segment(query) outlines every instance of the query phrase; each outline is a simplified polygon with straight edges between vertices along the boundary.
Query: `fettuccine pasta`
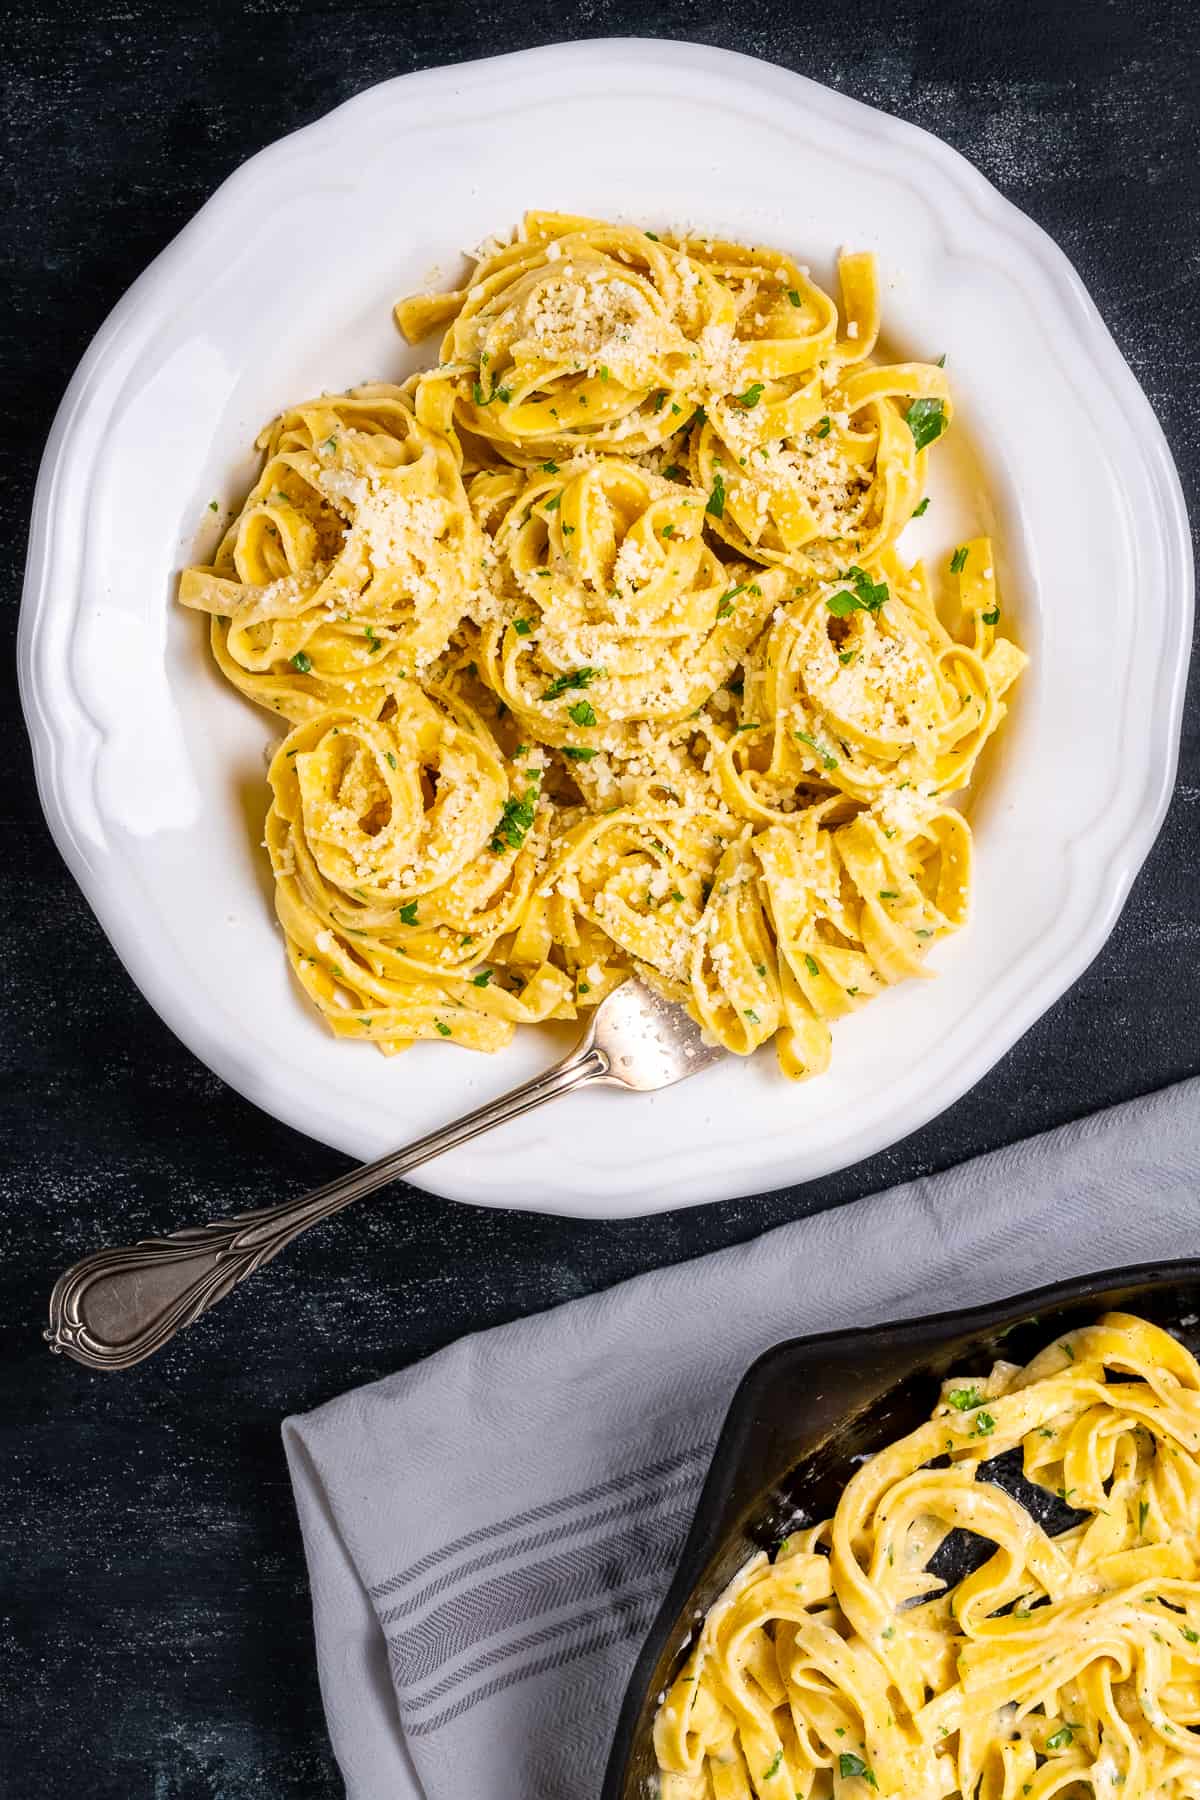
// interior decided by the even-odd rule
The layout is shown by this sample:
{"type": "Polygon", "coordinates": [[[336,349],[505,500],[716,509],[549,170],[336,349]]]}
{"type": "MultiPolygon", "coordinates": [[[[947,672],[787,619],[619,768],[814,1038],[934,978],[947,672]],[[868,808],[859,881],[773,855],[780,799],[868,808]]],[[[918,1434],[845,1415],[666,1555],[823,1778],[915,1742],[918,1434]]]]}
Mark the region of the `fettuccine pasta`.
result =
{"type": "Polygon", "coordinates": [[[743,1569],[705,1618],[687,1661],[663,1699],[654,1727],[664,1800],[1089,1800],[1194,1800],[1200,1784],[1200,1364],[1167,1332],[1132,1315],[1112,1314],[1059,1338],[1024,1368],[1002,1361],[986,1379],[947,1381],[930,1421],[865,1462],[848,1481],[832,1519],[791,1534],[772,1559],[761,1553],[743,1569]],[[992,1479],[992,1460],[1014,1452],[1026,1479],[1057,1497],[1066,1527],[1049,1536],[1020,1500],[992,1479]],[[966,1530],[994,1547],[974,1571],[948,1590],[928,1566],[951,1532],[966,1530]]]}
{"type": "Polygon", "coordinates": [[[532,212],[510,242],[487,246],[462,290],[399,302],[396,323],[411,341],[442,332],[438,363],[400,385],[374,384],[292,406],[259,437],[263,469],[208,565],[183,572],[181,602],[210,616],[213,656],[232,684],[292,727],[272,757],[266,838],[289,955],[301,985],[334,1031],[395,1052],[422,1038],[497,1049],[521,1022],[574,1018],[634,973],[685,1007],[717,1041],[742,1054],[773,1038],[783,1071],[800,1079],[827,1066],[832,1021],[925,967],[930,946],[965,922],[970,892],[971,832],[950,800],[967,782],[1026,658],[1002,632],[991,543],[975,536],[934,573],[899,552],[902,528],[925,507],[926,460],[952,419],[948,378],[939,364],[878,361],[879,283],[872,256],[842,255],[837,301],[781,251],[532,212]]]}

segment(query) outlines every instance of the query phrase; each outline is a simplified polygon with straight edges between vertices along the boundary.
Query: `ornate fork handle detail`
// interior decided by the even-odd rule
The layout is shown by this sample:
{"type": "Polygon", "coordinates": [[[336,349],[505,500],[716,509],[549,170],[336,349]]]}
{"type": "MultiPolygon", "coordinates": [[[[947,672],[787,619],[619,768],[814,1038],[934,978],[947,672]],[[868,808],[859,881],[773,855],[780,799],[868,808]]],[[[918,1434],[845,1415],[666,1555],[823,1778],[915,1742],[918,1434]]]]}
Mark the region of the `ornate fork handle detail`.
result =
{"type": "Polygon", "coordinates": [[[52,1348],[95,1370],[118,1371],[132,1366],[162,1347],[305,1230],[423,1162],[549,1100],[608,1076],[609,1059],[590,1033],[567,1058],[509,1093],[394,1153],[352,1171],[317,1190],[281,1204],[139,1242],[133,1246],[101,1250],[73,1266],[57,1281],[50,1300],[50,1324],[44,1335],[52,1348]]]}

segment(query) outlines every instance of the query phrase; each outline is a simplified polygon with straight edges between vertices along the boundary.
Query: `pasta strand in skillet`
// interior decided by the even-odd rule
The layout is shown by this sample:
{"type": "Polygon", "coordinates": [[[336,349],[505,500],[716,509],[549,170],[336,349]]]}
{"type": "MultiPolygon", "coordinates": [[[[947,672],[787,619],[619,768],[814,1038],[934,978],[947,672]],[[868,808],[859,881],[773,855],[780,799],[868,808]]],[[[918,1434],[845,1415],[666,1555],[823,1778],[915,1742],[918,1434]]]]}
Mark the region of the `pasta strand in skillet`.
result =
{"type": "Polygon", "coordinates": [[[271,760],[267,839],[290,960],[304,989],[334,1031],[395,1052],[422,1038],[496,1050],[520,1023],[577,1016],[634,973],[687,1008],[715,1040],[742,1055],[773,1038],[782,1070],[799,1080],[828,1066],[833,1021],[925,967],[928,950],[968,917],[971,831],[950,800],[969,780],[1026,657],[1004,634],[990,541],[973,537],[936,572],[904,562],[896,543],[924,499],[928,456],[951,422],[951,389],[940,365],[878,360],[879,290],[872,256],[842,254],[836,300],[782,251],[532,211],[511,241],[486,246],[462,290],[400,301],[395,320],[411,342],[442,333],[438,363],[399,385],[374,384],[292,406],[260,435],[263,469],[208,565],[184,571],[180,601],[209,615],[215,661],[235,687],[293,727],[271,760]]]}

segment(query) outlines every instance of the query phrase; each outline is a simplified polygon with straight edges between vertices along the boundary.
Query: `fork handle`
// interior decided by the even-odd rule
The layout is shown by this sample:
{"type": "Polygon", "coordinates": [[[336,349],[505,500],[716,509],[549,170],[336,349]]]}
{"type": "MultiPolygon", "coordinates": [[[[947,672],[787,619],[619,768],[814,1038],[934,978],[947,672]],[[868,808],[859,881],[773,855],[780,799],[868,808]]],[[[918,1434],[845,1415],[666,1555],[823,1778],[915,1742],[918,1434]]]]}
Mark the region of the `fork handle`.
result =
{"type": "Polygon", "coordinates": [[[587,1039],[560,1063],[456,1121],[304,1195],[282,1203],[121,1247],[100,1250],[78,1262],[59,1278],[51,1295],[49,1327],[43,1334],[55,1355],[64,1353],[92,1370],[115,1371],[129,1368],[163,1347],[177,1332],[193,1322],[304,1231],[422,1163],[544,1103],[606,1076],[610,1065],[604,1052],[587,1039]]]}

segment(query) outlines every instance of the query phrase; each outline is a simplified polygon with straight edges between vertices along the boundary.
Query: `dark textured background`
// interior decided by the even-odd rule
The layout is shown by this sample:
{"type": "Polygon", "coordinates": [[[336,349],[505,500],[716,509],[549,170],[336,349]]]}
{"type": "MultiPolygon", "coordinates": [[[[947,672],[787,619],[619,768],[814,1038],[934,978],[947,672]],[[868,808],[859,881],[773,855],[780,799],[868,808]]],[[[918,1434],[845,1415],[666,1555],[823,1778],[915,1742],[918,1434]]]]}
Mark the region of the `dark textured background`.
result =
{"type": "MultiPolygon", "coordinates": [[[[124,975],[59,861],[38,812],[10,657],[4,658],[0,941],[5,993],[0,1130],[0,1789],[14,1800],[249,1800],[338,1795],[313,1673],[304,1573],[278,1436],[279,1419],[483,1327],[960,1159],[1200,1070],[1200,925],[1195,848],[1200,815],[1200,707],[1193,691],[1175,805],[1109,946],[1073,991],[955,1109],[887,1154],[812,1187],[644,1221],[589,1225],[471,1210],[399,1190],[340,1219],[274,1266],[159,1360],[122,1378],[97,1379],[47,1355],[39,1337],[52,1278],[83,1249],[189,1219],[225,1213],[333,1175],[341,1159],[268,1119],[227,1090],[172,1039],[124,975]]],[[[13,626],[35,466],[60,395],[88,341],[126,286],[239,161],[374,81],[408,70],[577,35],[630,32],[697,39],[765,56],[930,128],[963,152],[1066,248],[1165,424],[1195,516],[1200,457],[1197,361],[1200,342],[1200,13],[1191,0],[1034,0],[946,5],[899,0],[647,5],[416,1],[404,6],[309,3],[36,5],[9,11],[3,182],[13,295],[0,315],[5,424],[0,439],[4,623],[13,626]]]]}

